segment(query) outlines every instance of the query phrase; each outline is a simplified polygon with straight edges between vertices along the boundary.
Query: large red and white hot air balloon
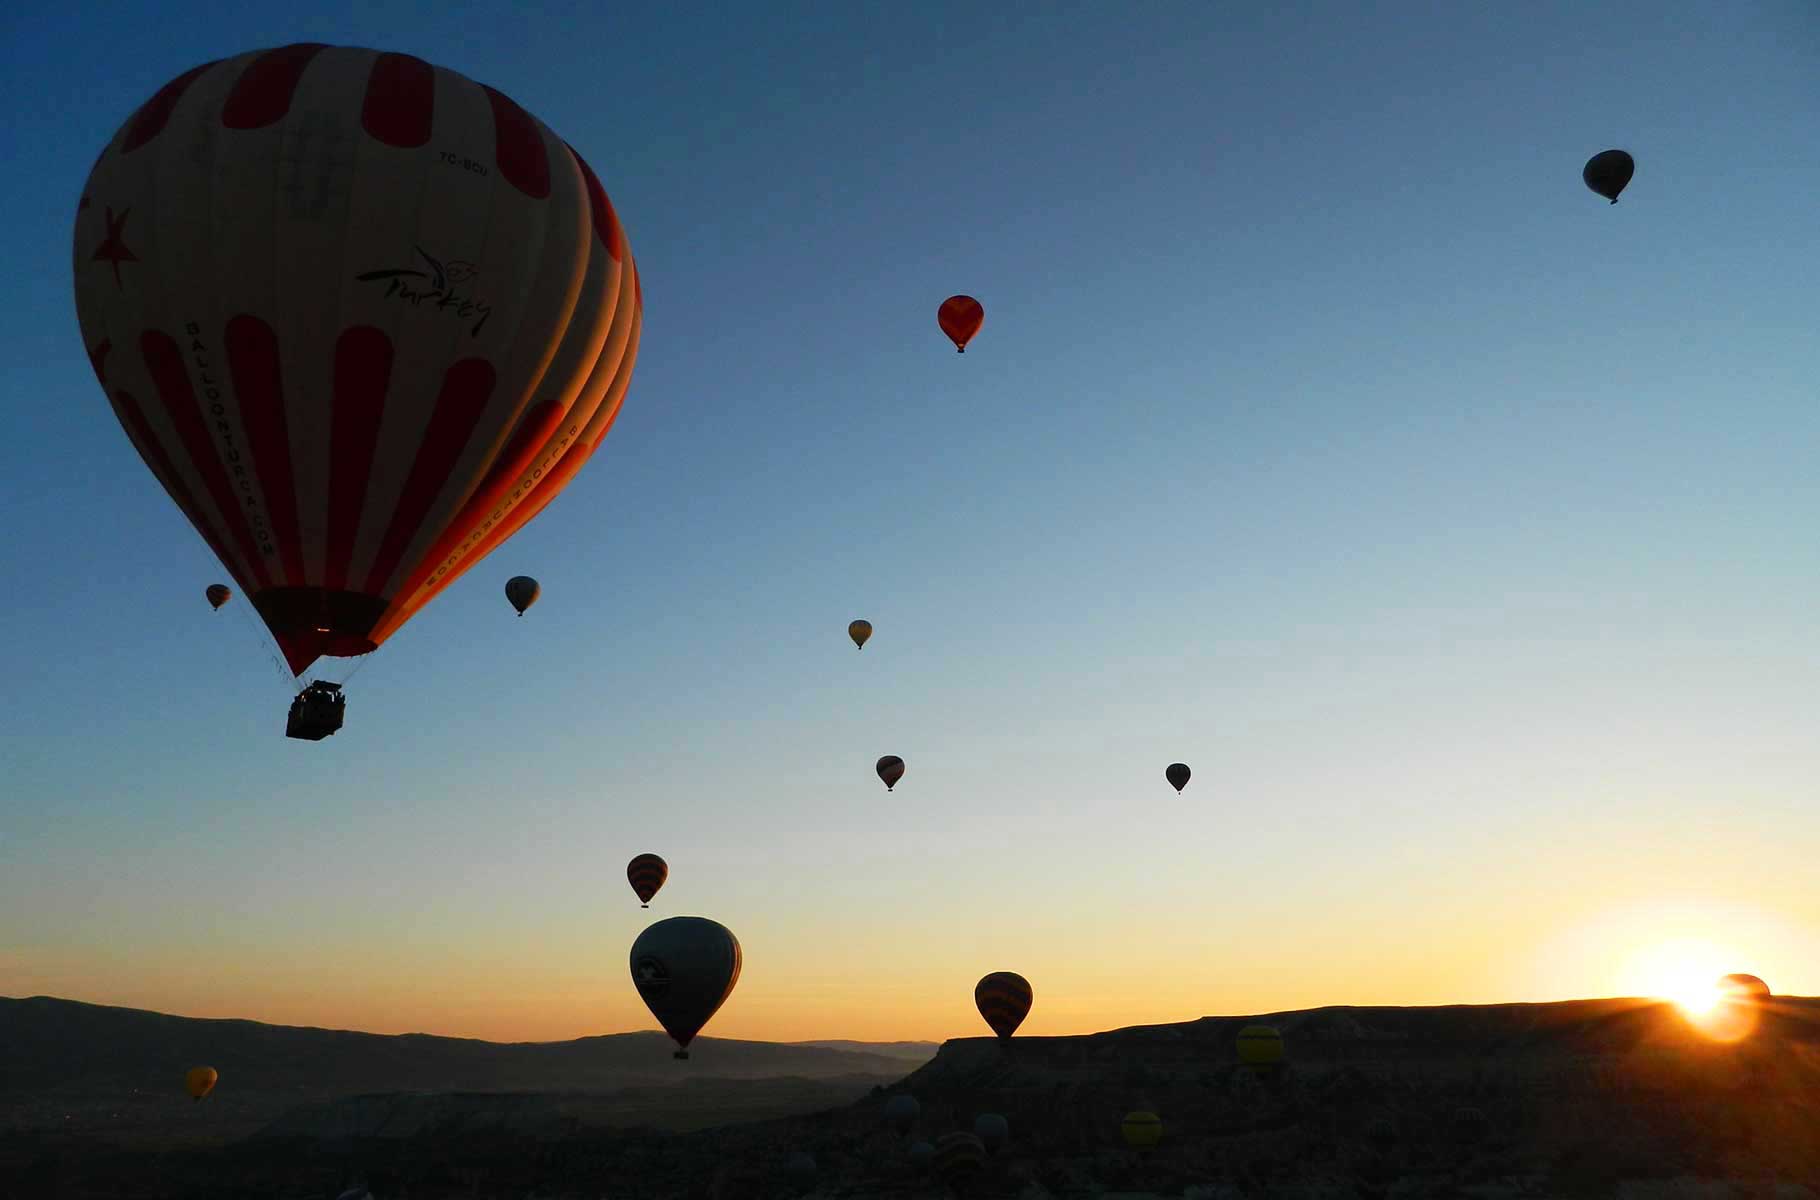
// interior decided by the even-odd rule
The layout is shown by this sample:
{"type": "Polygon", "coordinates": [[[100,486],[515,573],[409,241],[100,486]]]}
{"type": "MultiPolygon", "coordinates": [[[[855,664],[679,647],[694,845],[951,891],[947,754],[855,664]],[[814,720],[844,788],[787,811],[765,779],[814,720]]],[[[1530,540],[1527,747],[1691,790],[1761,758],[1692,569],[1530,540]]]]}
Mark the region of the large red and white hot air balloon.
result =
{"type": "Polygon", "coordinates": [[[297,675],[319,657],[371,652],[436,594],[542,510],[595,451],[617,415],[636,361],[643,305],[635,265],[607,195],[589,165],[552,131],[500,92],[407,55],[306,43],[214,61],[171,80],[127,121],[98,159],[82,192],[74,233],[77,312],[93,367],[130,441],[269,626],[297,675]]]}

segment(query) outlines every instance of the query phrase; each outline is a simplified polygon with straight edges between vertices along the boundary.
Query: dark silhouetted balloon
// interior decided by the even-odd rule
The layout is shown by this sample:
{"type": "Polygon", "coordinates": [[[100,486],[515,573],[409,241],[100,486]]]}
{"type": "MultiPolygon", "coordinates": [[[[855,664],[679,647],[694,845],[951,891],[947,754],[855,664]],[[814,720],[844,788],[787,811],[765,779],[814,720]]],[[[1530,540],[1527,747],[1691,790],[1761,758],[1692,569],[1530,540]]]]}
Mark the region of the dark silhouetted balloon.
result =
{"type": "Polygon", "coordinates": [[[1185,763],[1171,763],[1166,769],[1166,779],[1179,794],[1190,780],[1191,776],[1191,770],[1185,763]]]}
{"type": "Polygon", "coordinates": [[[1631,180],[1634,172],[1634,159],[1624,150],[1613,149],[1598,153],[1588,160],[1583,169],[1583,180],[1589,188],[1615,205],[1620,194],[1631,180]]]}
{"type": "Polygon", "coordinates": [[[817,1164],[814,1156],[804,1151],[795,1151],[787,1158],[784,1169],[785,1176],[790,1182],[799,1186],[807,1186],[813,1182],[817,1173],[817,1164]]]}
{"type": "Polygon", "coordinates": [[[984,1019],[1002,1041],[1010,1039],[1029,1013],[1033,1000],[1033,991],[1028,981],[1020,975],[1012,972],[994,972],[981,978],[975,988],[976,1006],[984,1019]]]}
{"type": "Polygon", "coordinates": [[[229,55],[177,75],[128,117],[94,160],[75,210],[71,257],[77,314],[88,359],[125,436],[163,489],[214,552],[299,676],[319,657],[368,654],[560,494],[608,433],[628,388],[640,338],[642,301],[632,254],[599,177],[560,136],[497,89],[403,53],[304,43],[229,55]]]}
{"type": "Polygon", "coordinates": [[[935,1146],[928,1141],[918,1140],[910,1145],[908,1152],[908,1158],[913,1168],[926,1172],[931,1166],[934,1160],[936,1152],[935,1146]]]}
{"type": "Polygon", "coordinates": [[[535,603],[540,594],[540,586],[535,579],[525,576],[516,576],[507,581],[504,593],[521,618],[527,609],[535,603]]]}
{"type": "Polygon", "coordinates": [[[995,1155],[1008,1142],[1009,1131],[1007,1119],[998,1113],[984,1113],[977,1116],[973,1124],[973,1133],[980,1139],[988,1154],[995,1155]]]}
{"type": "Polygon", "coordinates": [[[1259,1024],[1243,1027],[1237,1037],[1237,1051],[1241,1063],[1250,1066],[1273,1066],[1283,1062],[1285,1055],[1284,1041],[1280,1032],[1272,1026],[1259,1024]]]}
{"type": "Polygon", "coordinates": [[[891,1097],[884,1108],[884,1119],[889,1128],[900,1135],[908,1133],[920,1114],[920,1104],[915,1096],[905,1093],[901,1093],[891,1097]]]}
{"type": "Polygon", "coordinates": [[[1399,1134],[1395,1123],[1387,1116],[1379,1116],[1368,1122],[1363,1132],[1367,1144],[1378,1154],[1385,1155],[1395,1148],[1399,1140],[1399,1134]]]}
{"type": "Polygon", "coordinates": [[[871,623],[863,619],[857,619],[849,623],[848,632],[850,637],[858,648],[863,649],[864,645],[871,636],[873,631],[871,623]]]}
{"type": "Polygon", "coordinates": [[[641,901],[641,907],[648,908],[649,902],[667,881],[667,863],[659,855],[644,852],[630,860],[627,867],[627,878],[633,890],[641,901]]]}
{"type": "Polygon", "coordinates": [[[630,970],[637,990],[651,1012],[679,1046],[675,1058],[688,1059],[688,1045],[727,999],[739,979],[742,963],[741,945],[730,931],[715,921],[700,917],[673,917],[653,924],[641,933],[630,950],[630,970]]]}
{"type": "Polygon", "coordinates": [[[214,610],[219,610],[232,596],[232,591],[227,586],[219,584],[209,585],[204,594],[214,610]]]}
{"type": "Polygon", "coordinates": [[[1475,1145],[1485,1139],[1490,1129],[1489,1121],[1483,1111],[1473,1107],[1462,1107],[1456,1112],[1452,1123],[1454,1136],[1460,1142],[1467,1145],[1475,1145]]]}
{"type": "Polygon", "coordinates": [[[987,1154],[981,1139],[972,1133],[953,1132],[939,1137],[934,1147],[933,1168],[938,1178],[951,1186],[963,1183],[984,1171],[987,1154]]]}
{"type": "Polygon", "coordinates": [[[955,343],[958,352],[964,352],[966,346],[978,332],[983,323],[983,306],[971,296],[956,295],[950,297],[941,304],[938,310],[938,323],[945,334],[955,343]]]}
{"type": "Polygon", "coordinates": [[[1160,1143],[1163,1127],[1159,1115],[1150,1111],[1134,1111],[1127,1114],[1121,1122],[1121,1134],[1127,1145],[1138,1150],[1151,1150],[1160,1143]]]}
{"type": "Polygon", "coordinates": [[[1755,1000],[1769,998],[1772,994],[1768,985],[1760,978],[1750,974],[1737,973],[1724,976],[1716,983],[1716,988],[1725,998],[1755,1000]]]}
{"type": "Polygon", "coordinates": [[[886,786],[888,791],[893,790],[896,783],[902,779],[906,770],[904,761],[898,756],[887,755],[878,760],[875,767],[877,775],[886,786]]]}
{"type": "Polygon", "coordinates": [[[213,1067],[199,1066],[187,1071],[185,1079],[185,1090],[195,1101],[199,1101],[211,1092],[218,1081],[218,1073],[213,1067]]]}

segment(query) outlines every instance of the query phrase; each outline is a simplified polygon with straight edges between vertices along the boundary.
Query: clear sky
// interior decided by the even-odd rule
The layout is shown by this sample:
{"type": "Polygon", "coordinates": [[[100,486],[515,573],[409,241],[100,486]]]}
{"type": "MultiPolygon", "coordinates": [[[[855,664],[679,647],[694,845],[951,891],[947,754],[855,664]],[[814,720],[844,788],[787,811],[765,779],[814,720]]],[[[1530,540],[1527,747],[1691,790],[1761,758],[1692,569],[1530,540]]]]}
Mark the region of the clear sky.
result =
{"type": "Polygon", "coordinates": [[[746,975],[708,1034],[773,1039],[974,1036],[973,981],[1002,968],[1035,984],[1034,1034],[1341,1003],[1496,1002],[1643,993],[1676,971],[1755,971],[1784,993],[1820,994],[1820,331],[1820,17],[1809,3],[1663,4],[1133,4],[29,4],[0,18],[10,119],[0,126],[0,246],[14,283],[0,295],[7,622],[0,629],[0,991],[301,1024],[536,1040],[653,1026],[627,978],[626,947],[646,921],[682,912],[714,916],[742,939],[746,975]],[[104,141],[162,83],[203,60],[306,39],[406,51],[500,88],[545,120],[598,168],[640,263],[647,319],[632,392],[603,448],[558,502],[394,637],[352,680],[346,729],[321,744],[281,736],[289,690],[240,602],[211,614],[201,590],[224,573],[136,456],[93,380],[73,315],[68,238],[80,184],[104,141]],[[1615,208],[1581,185],[1584,159],[1612,145],[1636,155],[1637,177],[1615,208]],[[986,326],[963,358],[936,331],[934,308],[954,291],[982,298],[986,326]],[[646,914],[625,885],[625,860],[649,849],[669,859],[672,879],[646,914]],[[543,581],[539,606],[515,620],[500,585],[519,572],[543,581]],[[909,762],[895,795],[871,771],[889,752],[909,762]],[[1178,758],[1196,773],[1180,798],[1161,775],[1178,758]],[[844,636],[856,615],[878,630],[862,654],[844,636]]]}

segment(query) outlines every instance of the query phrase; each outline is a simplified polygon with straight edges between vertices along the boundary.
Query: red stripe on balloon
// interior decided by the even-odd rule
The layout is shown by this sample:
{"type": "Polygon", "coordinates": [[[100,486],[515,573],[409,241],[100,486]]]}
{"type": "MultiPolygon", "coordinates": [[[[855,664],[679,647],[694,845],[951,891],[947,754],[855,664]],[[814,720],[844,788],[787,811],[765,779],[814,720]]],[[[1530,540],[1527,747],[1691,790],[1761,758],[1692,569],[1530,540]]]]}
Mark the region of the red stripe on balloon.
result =
{"type": "MultiPolygon", "coordinates": [[[[174,340],[160,331],[150,330],[141,336],[141,351],[160,398],[183,445],[228,526],[228,530],[250,566],[261,588],[272,585],[267,568],[209,429],[187,373],[180,348],[174,340]]],[[[219,422],[225,414],[215,414],[219,422]]]]}
{"type": "Polygon", "coordinates": [[[330,494],[326,543],[325,586],[330,590],[346,590],[348,574],[362,515],[393,364],[393,345],[385,332],[367,325],[347,328],[336,341],[330,416],[330,494]]]}
{"type": "Polygon", "coordinates": [[[245,587],[220,534],[205,518],[203,511],[194,499],[136,399],[128,392],[121,390],[114,394],[129,427],[142,458],[162,483],[179,508],[214,552],[232,576],[245,587]]]}
{"type": "Polygon", "coordinates": [[[472,358],[456,362],[445,374],[435,410],[363,590],[372,595],[385,595],[385,587],[468,443],[494,389],[497,377],[494,367],[484,359],[472,358]]]}
{"type": "Polygon", "coordinates": [[[277,336],[265,322],[248,314],[238,314],[228,321],[223,339],[240,406],[242,422],[258,475],[286,583],[302,585],[305,575],[277,336]]]}
{"type": "Polygon", "coordinates": [[[369,75],[361,116],[363,130],[376,139],[394,147],[407,148],[421,146],[428,141],[432,127],[434,96],[434,68],[422,60],[405,54],[385,53],[377,58],[369,75]]]}
{"type": "Polygon", "coordinates": [[[289,112],[303,72],[315,56],[327,47],[322,44],[302,43],[276,49],[263,54],[248,67],[232,89],[222,112],[222,125],[232,129],[253,129],[266,127],[280,120],[289,112]]]}
{"type": "Polygon", "coordinates": [[[496,144],[496,162],[501,174],[521,192],[534,199],[546,199],[550,192],[550,167],[543,138],[535,120],[510,98],[492,88],[483,86],[491,104],[495,122],[496,144]]]}
{"type": "Polygon", "coordinates": [[[186,91],[205,71],[218,64],[222,60],[215,60],[191,69],[165,85],[143,106],[133,118],[121,147],[121,153],[130,153],[152,140],[165,128],[178,102],[186,91]]]}
{"type": "Polygon", "coordinates": [[[616,262],[623,261],[623,234],[615,212],[605,191],[587,162],[569,145],[568,150],[583,175],[589,198],[594,232],[602,241],[610,257],[616,262]]]}
{"type": "Polygon", "coordinates": [[[98,381],[105,387],[106,383],[106,359],[112,349],[111,339],[102,339],[89,353],[91,364],[97,376],[98,381]]]}

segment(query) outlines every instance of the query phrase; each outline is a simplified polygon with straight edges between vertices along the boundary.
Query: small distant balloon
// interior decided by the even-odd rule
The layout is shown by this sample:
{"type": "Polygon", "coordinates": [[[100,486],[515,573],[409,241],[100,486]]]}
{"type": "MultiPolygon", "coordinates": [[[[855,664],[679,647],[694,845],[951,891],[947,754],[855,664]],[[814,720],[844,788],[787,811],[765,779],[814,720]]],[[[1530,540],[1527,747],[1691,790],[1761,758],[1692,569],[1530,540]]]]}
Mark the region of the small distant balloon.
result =
{"type": "Polygon", "coordinates": [[[1178,762],[1168,765],[1165,774],[1167,782],[1180,794],[1192,776],[1190,769],[1186,764],[1178,762]]]}
{"type": "Polygon", "coordinates": [[[1583,167],[1583,180],[1589,188],[1615,205],[1620,194],[1632,179],[1635,165],[1632,156],[1624,150],[1610,149],[1594,155],[1583,167]]]}
{"type": "Polygon", "coordinates": [[[801,1186],[806,1186],[814,1181],[817,1173],[817,1164],[814,1156],[804,1151],[796,1151],[789,1156],[785,1164],[785,1175],[791,1182],[801,1186]]]}
{"type": "Polygon", "coordinates": [[[198,1102],[212,1091],[218,1080],[218,1073],[213,1067],[199,1066],[188,1070],[185,1079],[185,1089],[192,1098],[198,1102]]]}
{"type": "Polygon", "coordinates": [[[862,649],[873,633],[872,625],[862,618],[851,622],[848,627],[848,632],[856,647],[862,649]]]}
{"type": "Polygon", "coordinates": [[[627,868],[627,876],[629,883],[641,902],[641,907],[648,908],[651,900],[667,880],[667,864],[664,859],[654,853],[641,853],[629,861],[627,868]]]}
{"type": "Polygon", "coordinates": [[[725,926],[703,917],[674,917],[659,921],[642,932],[631,947],[630,966],[633,982],[648,1008],[679,1047],[673,1057],[688,1059],[688,1045],[730,996],[741,973],[742,954],[739,942],[725,926]]]}
{"type": "Polygon", "coordinates": [[[955,344],[958,352],[964,353],[965,348],[983,325],[984,312],[981,303],[969,295],[954,295],[945,300],[938,309],[938,323],[943,331],[955,344]]]}
{"type": "Polygon", "coordinates": [[[1134,1111],[1127,1114],[1121,1122],[1121,1133],[1126,1144],[1132,1148],[1142,1150],[1154,1149],[1160,1142],[1163,1128],[1159,1115],[1150,1111],[1134,1111]]]}
{"type": "Polygon", "coordinates": [[[915,1096],[905,1093],[901,1093],[891,1097],[884,1108],[884,1118],[888,1126],[895,1132],[901,1135],[908,1133],[920,1114],[920,1103],[915,1096]]]}
{"type": "Polygon", "coordinates": [[[933,1144],[925,1140],[918,1140],[910,1145],[908,1152],[908,1158],[913,1168],[922,1171],[927,1171],[934,1161],[936,1150],[933,1144]]]}
{"type": "Polygon", "coordinates": [[[1008,1041],[1027,1016],[1033,1004],[1033,989],[1025,978],[1015,972],[994,972],[981,978],[976,985],[975,994],[976,1006],[984,1019],[1001,1041],[1008,1041]]]}
{"type": "Polygon", "coordinates": [[[977,1116],[973,1125],[973,1132],[981,1141],[989,1155],[996,1155],[1008,1140],[1009,1131],[1007,1119],[998,1113],[984,1113],[977,1116]]]}
{"type": "Polygon", "coordinates": [[[1726,975],[1716,982],[1716,990],[1728,999],[1760,1000],[1769,998],[1772,994],[1768,984],[1760,978],[1750,974],[1737,973],[1726,975]]]}
{"type": "Polygon", "coordinates": [[[527,609],[533,605],[540,596],[540,586],[536,580],[527,576],[517,576],[508,580],[505,586],[505,594],[516,611],[521,618],[527,609]]]}
{"type": "Polygon", "coordinates": [[[878,759],[875,768],[877,775],[886,786],[888,791],[893,790],[897,782],[901,781],[905,773],[905,761],[898,756],[888,755],[878,759]]]}
{"type": "Polygon", "coordinates": [[[1272,1066],[1282,1063],[1285,1057],[1285,1047],[1281,1032],[1274,1027],[1260,1024],[1245,1027],[1239,1033],[1237,1039],[1238,1056],[1242,1064],[1255,1067],[1272,1066]]]}
{"type": "Polygon", "coordinates": [[[232,590],[223,584],[213,584],[206,589],[205,595],[214,610],[219,610],[232,596],[232,590]]]}

